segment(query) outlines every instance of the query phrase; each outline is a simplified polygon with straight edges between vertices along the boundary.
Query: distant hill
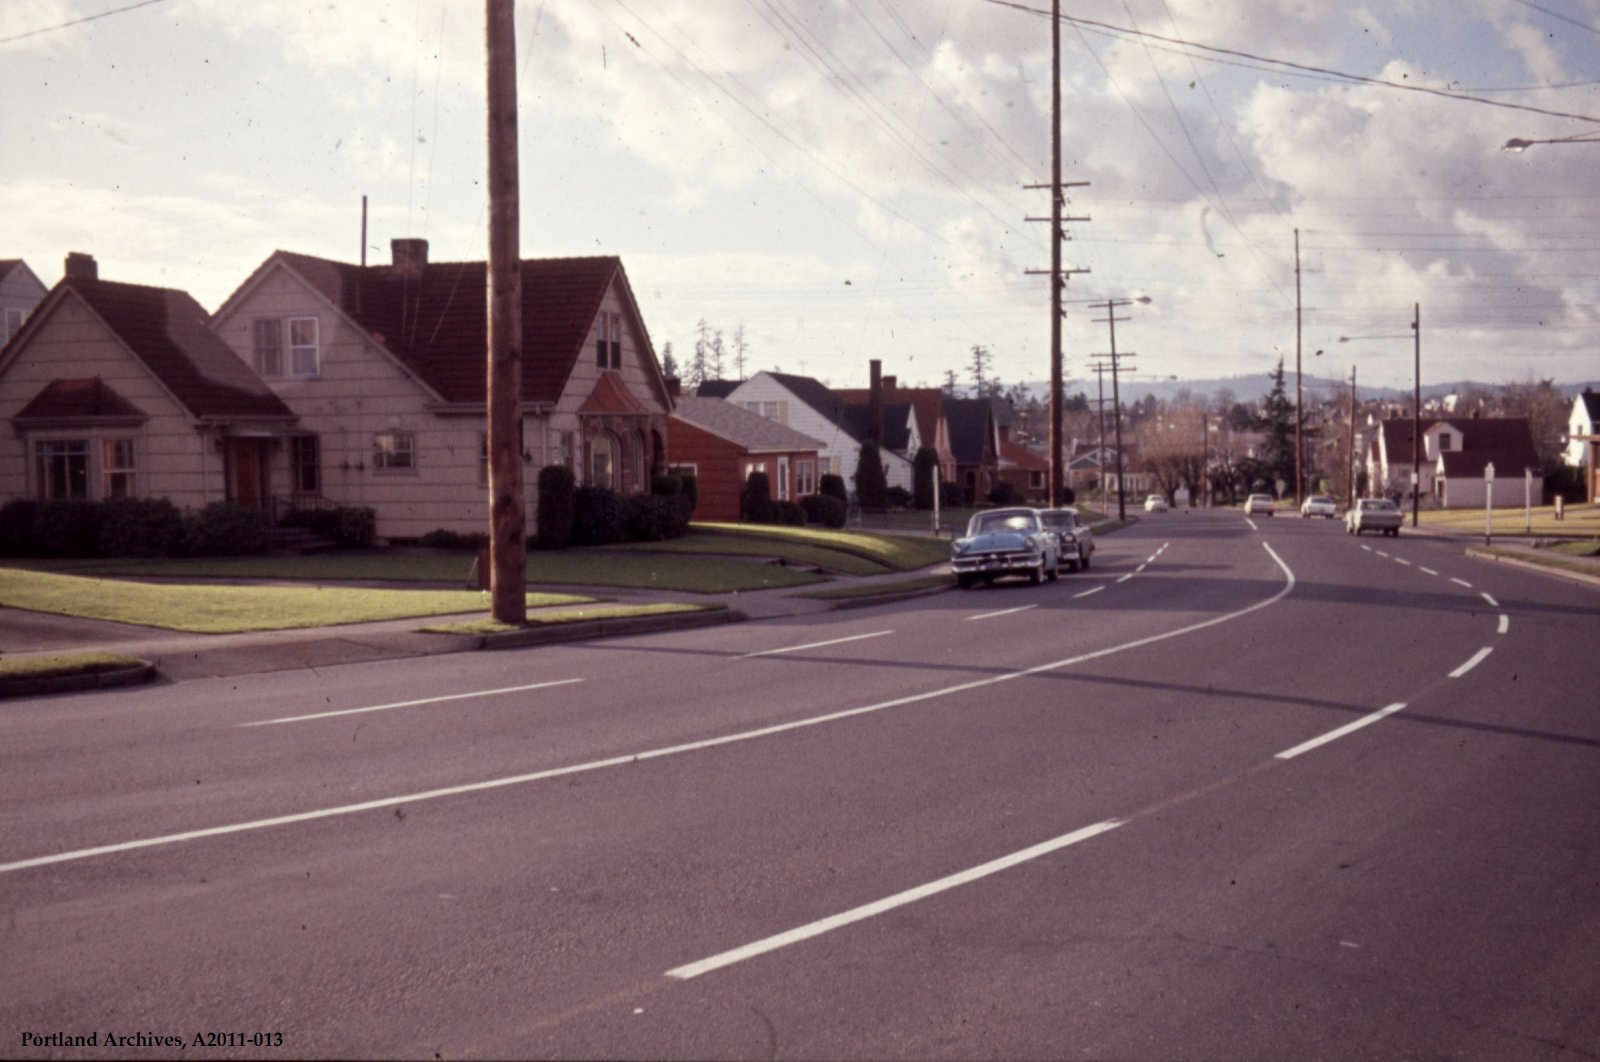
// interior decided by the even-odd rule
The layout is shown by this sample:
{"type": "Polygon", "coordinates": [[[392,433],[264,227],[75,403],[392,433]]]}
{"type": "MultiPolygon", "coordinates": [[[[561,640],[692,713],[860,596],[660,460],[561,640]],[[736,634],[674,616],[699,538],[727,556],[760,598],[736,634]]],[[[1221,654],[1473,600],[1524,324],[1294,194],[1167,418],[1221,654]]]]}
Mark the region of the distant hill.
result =
{"type": "MultiPolygon", "coordinates": [[[[1270,374],[1262,372],[1221,378],[1153,380],[1124,380],[1121,386],[1121,397],[1124,405],[1145,400],[1145,395],[1154,394],[1160,402],[1172,401],[1182,389],[1212,399],[1222,388],[1233,392],[1236,401],[1250,403],[1265,397],[1271,389],[1270,374]]],[[[1492,391],[1501,385],[1467,380],[1425,383],[1421,390],[1425,400],[1478,388],[1492,391]]],[[[1348,381],[1306,374],[1302,379],[1302,386],[1309,396],[1348,396],[1348,381]]],[[[1412,394],[1411,388],[1368,387],[1358,383],[1358,396],[1361,401],[1388,400],[1409,400],[1412,394]]],[[[1084,391],[1092,400],[1095,396],[1096,382],[1091,378],[1087,383],[1077,380],[1069,381],[1065,388],[1068,396],[1084,391]]],[[[1574,396],[1587,387],[1600,391],[1600,380],[1558,384],[1563,393],[1574,396]]],[[[1047,380],[1024,384],[1031,394],[1043,398],[1049,391],[1047,380]]],[[[1292,397],[1294,378],[1291,370],[1285,376],[1292,397]]],[[[1110,388],[1107,380],[1108,402],[1110,388]]]]}

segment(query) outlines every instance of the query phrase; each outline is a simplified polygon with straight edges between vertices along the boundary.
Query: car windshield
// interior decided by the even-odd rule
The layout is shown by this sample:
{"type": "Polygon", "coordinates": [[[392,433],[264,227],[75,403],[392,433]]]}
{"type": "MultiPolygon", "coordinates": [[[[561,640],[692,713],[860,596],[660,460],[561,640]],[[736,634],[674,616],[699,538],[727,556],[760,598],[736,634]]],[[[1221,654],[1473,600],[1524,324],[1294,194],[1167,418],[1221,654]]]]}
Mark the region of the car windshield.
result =
{"type": "Polygon", "coordinates": [[[1393,501],[1385,499],[1368,499],[1360,502],[1360,506],[1363,510],[1372,511],[1391,511],[1397,509],[1393,501]]]}
{"type": "Polygon", "coordinates": [[[1040,515],[1045,526],[1053,530],[1072,530],[1076,525],[1076,514],[1067,512],[1047,512],[1040,515]]]}
{"type": "Polygon", "coordinates": [[[1036,517],[1028,513],[995,513],[980,515],[974,519],[971,533],[982,534],[1004,531],[1031,532],[1039,529],[1036,517]]]}

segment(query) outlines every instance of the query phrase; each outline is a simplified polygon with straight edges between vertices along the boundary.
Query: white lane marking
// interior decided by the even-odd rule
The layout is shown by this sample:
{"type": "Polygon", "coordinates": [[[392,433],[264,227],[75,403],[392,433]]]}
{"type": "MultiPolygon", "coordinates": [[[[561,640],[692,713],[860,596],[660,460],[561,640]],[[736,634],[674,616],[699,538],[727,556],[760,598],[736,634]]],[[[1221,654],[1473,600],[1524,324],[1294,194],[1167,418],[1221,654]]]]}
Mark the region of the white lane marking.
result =
{"type": "Polygon", "coordinates": [[[1037,604],[1031,604],[1008,609],[966,617],[967,620],[978,620],[1008,615],[1036,608],[1037,604]]]}
{"type": "Polygon", "coordinates": [[[1046,673],[1161,642],[1229,622],[1276,604],[1295,589],[1297,578],[1267,542],[1262,545],[1285,576],[1286,585],[1270,597],[1244,608],[1168,631],[1045,664],[867,705],[688,743],[624,754],[594,761],[368,801],[80,849],[0,864],[0,874],[88,859],[92,857],[329,818],[520,785],[750,741],[978,689],[1046,673]]]}
{"type": "Polygon", "coordinates": [[[520,686],[453,694],[378,705],[360,707],[241,723],[236,725],[242,728],[276,725],[389,710],[475,698],[530,691],[584,682],[580,677],[520,686]]]}
{"type": "Polygon", "coordinates": [[[1277,754],[1275,758],[1281,760],[1289,760],[1379,721],[1405,708],[1405,703],[1392,704],[1381,710],[1347,724],[1327,733],[1277,754]]]}
{"type": "Polygon", "coordinates": [[[1379,557],[1389,558],[1389,554],[1383,551],[1379,550],[1375,551],[1379,557]]]}
{"type": "Polygon", "coordinates": [[[1407,566],[1411,566],[1411,562],[1402,558],[1393,558],[1398,563],[1407,566]]]}
{"type": "Polygon", "coordinates": [[[1075,594],[1073,598],[1082,598],[1104,590],[1105,586],[1101,585],[1085,591],[1075,594]]]}
{"type": "Polygon", "coordinates": [[[844,637],[819,642],[755,652],[744,654],[743,659],[802,651],[873,638],[893,634],[892,629],[859,635],[844,637]]]}
{"type": "Polygon", "coordinates": [[[1497,633],[1503,635],[1507,633],[1509,626],[1509,615],[1502,612],[1499,616],[1499,621],[1497,633]]]}
{"type": "Polygon", "coordinates": [[[1493,607],[1498,608],[1500,607],[1499,602],[1491,595],[1485,592],[1480,592],[1480,596],[1493,607]]]}
{"type": "Polygon", "coordinates": [[[1159,555],[1160,551],[1157,551],[1157,553],[1147,558],[1146,564],[1154,563],[1159,555]]]}
{"type": "Polygon", "coordinates": [[[1432,576],[1438,576],[1439,572],[1424,566],[1419,566],[1419,570],[1432,576]]]}
{"type": "Polygon", "coordinates": [[[1460,678],[1469,672],[1485,659],[1493,651],[1491,647],[1483,647],[1473,657],[1450,673],[1449,678],[1460,678]]]}
{"type": "Polygon", "coordinates": [[[1259,529],[1253,520],[1246,516],[1245,518],[1252,530],[1259,530],[1259,529]]]}
{"type": "Polygon", "coordinates": [[[1121,583],[1125,582],[1129,580],[1133,577],[1133,573],[1129,573],[1124,575],[1116,580],[1117,583],[1121,583]]]}
{"type": "Polygon", "coordinates": [[[1135,569],[1135,573],[1143,572],[1147,567],[1149,562],[1144,563],[1146,564],[1141,564],[1135,569]]]}
{"type": "Polygon", "coordinates": [[[1119,820],[1106,820],[968,869],[855,908],[668,971],[666,977],[681,980],[687,980],[826,933],[986,877],[1103,834],[1124,824],[1119,820]]]}
{"type": "Polygon", "coordinates": [[[1372,547],[1368,546],[1369,545],[1362,544],[1361,549],[1368,552],[1373,552],[1372,547]]]}
{"type": "Polygon", "coordinates": [[[1450,581],[1466,588],[1473,588],[1471,583],[1455,577],[1451,577],[1450,581]]]}

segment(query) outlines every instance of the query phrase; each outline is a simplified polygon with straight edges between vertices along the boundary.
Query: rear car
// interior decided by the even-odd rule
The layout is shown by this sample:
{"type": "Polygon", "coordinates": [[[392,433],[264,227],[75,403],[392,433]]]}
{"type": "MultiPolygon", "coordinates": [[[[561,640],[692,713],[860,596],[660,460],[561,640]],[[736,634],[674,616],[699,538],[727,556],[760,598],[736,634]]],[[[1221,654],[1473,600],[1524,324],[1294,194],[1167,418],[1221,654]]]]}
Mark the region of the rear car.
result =
{"type": "Polygon", "coordinates": [[[1403,522],[1403,515],[1394,501],[1386,498],[1366,498],[1358,500],[1355,507],[1346,514],[1346,529],[1348,534],[1358,535],[1369,532],[1376,532],[1392,537],[1398,536],[1399,530],[1403,522]]]}
{"type": "Polygon", "coordinates": [[[1331,497],[1324,495],[1312,495],[1302,503],[1300,512],[1302,518],[1308,518],[1316,516],[1332,519],[1338,517],[1337,506],[1331,497]]]}
{"type": "Polygon", "coordinates": [[[1247,515],[1260,515],[1273,516],[1275,512],[1275,502],[1271,495],[1262,493],[1249,495],[1244,507],[1247,515]]]}
{"type": "Polygon", "coordinates": [[[1064,508],[1041,510],[1040,517],[1045,528],[1057,536],[1060,560],[1067,565],[1069,572],[1088,568],[1095,545],[1092,530],[1083,522],[1077,510],[1064,508]]]}

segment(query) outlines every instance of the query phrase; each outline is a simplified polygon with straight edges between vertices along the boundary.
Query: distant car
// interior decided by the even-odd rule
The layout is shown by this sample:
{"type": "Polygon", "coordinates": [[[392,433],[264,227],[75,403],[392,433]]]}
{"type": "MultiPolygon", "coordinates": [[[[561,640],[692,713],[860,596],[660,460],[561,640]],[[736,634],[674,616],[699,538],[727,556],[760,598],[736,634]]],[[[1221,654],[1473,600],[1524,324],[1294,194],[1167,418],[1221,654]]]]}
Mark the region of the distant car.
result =
{"type": "Polygon", "coordinates": [[[980,578],[987,584],[1002,575],[1026,575],[1035,586],[1044,578],[1058,578],[1061,553],[1057,534],[1045,528],[1038,510],[1031,508],[1004,508],[979,512],[970,519],[965,536],[953,541],[951,565],[962,588],[967,588],[980,578]]]}
{"type": "Polygon", "coordinates": [[[1301,518],[1308,518],[1314,516],[1319,516],[1329,519],[1337,518],[1337,506],[1332,498],[1324,495],[1312,495],[1305,500],[1301,507],[1301,518]]]}
{"type": "Polygon", "coordinates": [[[1355,507],[1346,513],[1346,526],[1347,534],[1359,535],[1371,531],[1393,537],[1397,536],[1403,521],[1403,516],[1395,502],[1386,498],[1368,498],[1358,500],[1355,507]]]}
{"type": "Polygon", "coordinates": [[[1150,512],[1166,512],[1169,508],[1167,501],[1162,495],[1152,494],[1147,497],[1144,504],[1145,511],[1150,512]]]}
{"type": "Polygon", "coordinates": [[[1260,514],[1271,516],[1275,515],[1275,501],[1269,494],[1251,494],[1248,498],[1244,508],[1247,515],[1260,514]]]}
{"type": "Polygon", "coordinates": [[[1091,529],[1081,519],[1075,509],[1047,509],[1040,512],[1041,521],[1046,528],[1058,537],[1060,560],[1065,563],[1070,571],[1088,568],[1095,545],[1091,529]]]}

